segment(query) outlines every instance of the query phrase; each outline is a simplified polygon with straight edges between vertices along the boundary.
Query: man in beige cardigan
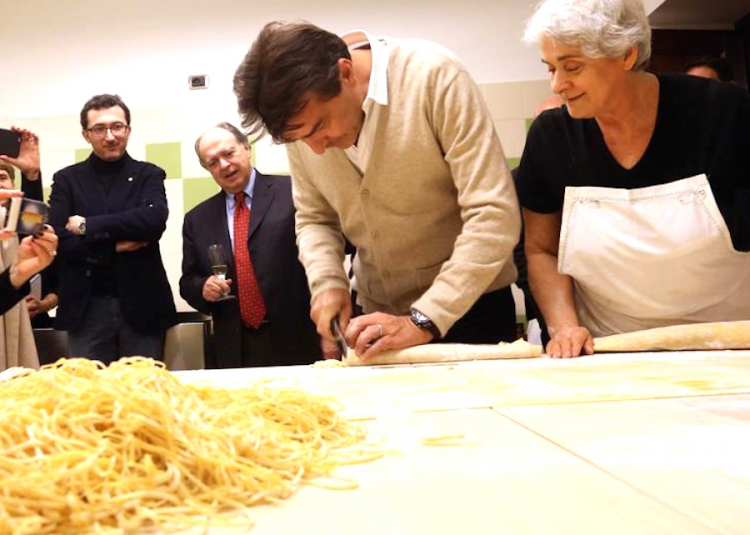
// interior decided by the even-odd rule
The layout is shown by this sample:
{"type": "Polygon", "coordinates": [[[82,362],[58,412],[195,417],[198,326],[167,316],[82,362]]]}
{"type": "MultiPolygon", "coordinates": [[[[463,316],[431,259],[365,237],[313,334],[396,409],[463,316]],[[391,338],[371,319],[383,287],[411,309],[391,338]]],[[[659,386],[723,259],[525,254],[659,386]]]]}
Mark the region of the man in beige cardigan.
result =
{"type": "Polygon", "coordinates": [[[244,124],[252,133],[265,129],[278,142],[286,143],[293,182],[298,247],[312,293],[311,315],[320,334],[331,339],[331,319],[344,328],[346,343],[365,359],[381,351],[412,346],[434,340],[471,343],[494,343],[515,338],[515,309],[509,285],[517,278],[511,252],[519,237],[520,221],[516,196],[505,158],[479,89],[459,61],[441,46],[425,41],[373,37],[359,30],[340,37],[308,23],[270,23],[263,29],[235,74],[234,86],[244,124]],[[343,267],[344,235],[357,247],[352,283],[365,314],[350,320],[349,280],[343,267]]]}

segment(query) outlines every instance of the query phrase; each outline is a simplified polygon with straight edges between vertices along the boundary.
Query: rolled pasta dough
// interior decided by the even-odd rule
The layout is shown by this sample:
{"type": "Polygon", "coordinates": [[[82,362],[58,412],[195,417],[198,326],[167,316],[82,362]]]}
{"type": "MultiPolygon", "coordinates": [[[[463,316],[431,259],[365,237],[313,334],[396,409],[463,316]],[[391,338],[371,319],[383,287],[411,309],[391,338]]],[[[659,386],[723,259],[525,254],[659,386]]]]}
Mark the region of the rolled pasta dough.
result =
{"type": "Polygon", "coordinates": [[[426,344],[393,351],[386,351],[366,360],[362,360],[350,349],[345,362],[347,366],[401,364],[424,363],[433,363],[457,361],[504,359],[539,357],[541,353],[541,346],[531,344],[523,340],[518,340],[512,343],[490,344],[426,344]]]}
{"type": "Polygon", "coordinates": [[[750,349],[750,321],[737,321],[681,325],[658,328],[597,338],[594,341],[594,352],[618,352],[664,350],[712,350],[735,349],[750,349]]]}

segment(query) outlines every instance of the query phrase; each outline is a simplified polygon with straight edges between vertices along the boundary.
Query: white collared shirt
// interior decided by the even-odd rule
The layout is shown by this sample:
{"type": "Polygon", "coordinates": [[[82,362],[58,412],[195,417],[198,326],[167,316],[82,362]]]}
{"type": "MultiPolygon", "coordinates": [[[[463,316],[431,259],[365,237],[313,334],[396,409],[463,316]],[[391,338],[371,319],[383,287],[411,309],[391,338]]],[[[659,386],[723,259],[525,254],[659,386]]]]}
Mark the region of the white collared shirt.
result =
{"type": "Polygon", "coordinates": [[[351,51],[369,45],[371,52],[372,62],[367,95],[362,106],[365,116],[364,121],[356,144],[344,150],[345,154],[363,175],[369,163],[380,107],[388,105],[387,72],[390,52],[386,38],[374,38],[364,31],[360,30],[354,30],[341,36],[348,45],[351,51]]]}

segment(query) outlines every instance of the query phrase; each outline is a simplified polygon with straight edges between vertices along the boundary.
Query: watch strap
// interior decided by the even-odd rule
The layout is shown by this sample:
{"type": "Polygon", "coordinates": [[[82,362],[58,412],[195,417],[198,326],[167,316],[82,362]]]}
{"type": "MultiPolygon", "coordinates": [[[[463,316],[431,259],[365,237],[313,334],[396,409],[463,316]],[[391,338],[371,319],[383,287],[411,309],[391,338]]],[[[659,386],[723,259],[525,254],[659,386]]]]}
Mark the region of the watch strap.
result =
{"type": "Polygon", "coordinates": [[[414,326],[429,332],[433,335],[434,339],[438,339],[442,338],[441,332],[428,316],[415,308],[411,307],[410,318],[414,326]]]}

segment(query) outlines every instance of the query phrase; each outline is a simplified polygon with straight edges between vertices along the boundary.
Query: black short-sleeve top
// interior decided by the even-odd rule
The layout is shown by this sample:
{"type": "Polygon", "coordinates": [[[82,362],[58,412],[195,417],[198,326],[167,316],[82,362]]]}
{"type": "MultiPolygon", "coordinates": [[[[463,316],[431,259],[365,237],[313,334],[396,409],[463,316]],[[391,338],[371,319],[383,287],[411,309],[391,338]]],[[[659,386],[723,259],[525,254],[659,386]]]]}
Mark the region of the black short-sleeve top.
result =
{"type": "Polygon", "coordinates": [[[549,214],[562,210],[566,186],[589,186],[632,189],[664,184],[701,174],[706,175],[737,251],[750,251],[750,96],[739,86],[686,75],[658,75],[660,85],[657,118],[653,136],[641,160],[630,170],[624,169],[613,157],[606,146],[596,119],[572,119],[565,107],[544,112],[532,124],[518,171],[517,190],[522,207],[533,212],[549,214]]]}

